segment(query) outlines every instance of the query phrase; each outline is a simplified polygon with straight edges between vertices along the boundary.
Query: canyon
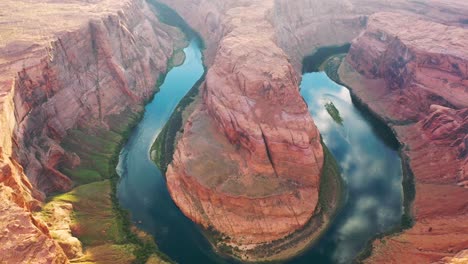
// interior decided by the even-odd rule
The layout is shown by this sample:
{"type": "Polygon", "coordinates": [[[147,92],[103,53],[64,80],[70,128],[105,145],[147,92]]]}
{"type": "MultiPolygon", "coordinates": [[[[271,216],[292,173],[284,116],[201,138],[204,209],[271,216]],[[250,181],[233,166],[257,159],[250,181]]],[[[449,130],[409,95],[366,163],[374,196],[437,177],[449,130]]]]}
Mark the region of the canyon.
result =
{"type": "Polygon", "coordinates": [[[376,254],[368,260],[372,262],[391,261],[397,263],[410,259],[415,262],[424,262],[435,261],[439,256],[449,253],[462,251],[468,247],[467,233],[468,229],[467,212],[467,170],[468,158],[466,152],[466,146],[468,122],[467,115],[467,91],[468,79],[466,46],[468,37],[468,29],[438,23],[396,13],[378,13],[371,16],[366,31],[353,41],[350,52],[340,69],[340,80],[353,89],[356,95],[374,112],[392,126],[403,146],[403,154],[408,160],[415,179],[415,198],[413,207],[414,226],[402,234],[383,239],[375,244],[376,254]],[[404,25],[412,25],[409,29],[404,25]]]}
{"type": "MultiPolygon", "coordinates": [[[[415,1],[378,2],[374,1],[300,1],[250,1],[246,3],[223,1],[223,5],[211,5],[206,1],[199,2],[196,7],[182,5],[180,1],[166,1],[207,39],[218,40],[217,53],[207,48],[209,70],[203,91],[203,103],[188,121],[168,172],[168,186],[175,201],[190,218],[206,227],[211,226],[231,237],[236,234],[241,240],[234,238],[234,245],[257,242],[252,234],[243,234],[239,218],[244,216],[235,209],[243,205],[230,202],[236,194],[223,182],[210,171],[193,169],[198,160],[214,160],[223,167],[213,165],[208,168],[225,175],[219,177],[224,180],[248,170],[257,171],[248,167],[231,166],[226,160],[238,160],[229,153],[250,150],[242,159],[248,159],[252,148],[258,146],[245,133],[248,120],[242,113],[253,108],[250,118],[258,118],[257,111],[263,114],[264,105],[257,106],[259,90],[255,84],[248,85],[250,80],[264,79],[262,93],[274,104],[268,83],[276,74],[254,74],[263,67],[258,64],[263,61],[255,55],[259,53],[267,60],[268,52],[280,47],[291,59],[281,65],[294,68],[298,77],[303,57],[322,46],[342,45],[353,40],[350,52],[342,67],[365,76],[359,79],[355,76],[350,80],[340,70],[340,81],[352,89],[355,95],[378,116],[391,125],[403,147],[402,154],[408,161],[415,178],[416,197],[413,210],[415,225],[399,237],[391,238],[392,246],[387,246],[385,239],[374,244],[374,255],[367,261],[401,263],[411,260],[418,262],[436,261],[466,248],[466,153],[466,86],[466,13],[468,6],[461,1],[430,1],[423,3],[415,1]],[[208,133],[200,128],[212,127],[213,120],[217,125],[217,134],[238,147],[234,150],[228,145],[213,144],[219,139],[211,135],[209,142],[201,136],[208,133]],[[269,33],[273,26],[275,34],[262,42],[262,51],[258,50],[256,40],[269,33]],[[250,38],[239,36],[251,34],[250,26],[254,23],[262,30],[250,38]],[[238,64],[252,59],[256,69],[249,68],[251,64],[244,66],[246,73],[239,69],[238,64]],[[227,153],[228,158],[210,156],[209,150],[219,154],[221,149],[227,153]],[[435,200],[443,198],[440,209],[433,208],[435,200]],[[226,224],[225,215],[236,220],[234,225],[226,224]],[[187,10],[197,9],[201,12],[195,16],[187,10]],[[252,12],[268,8],[253,18],[252,12]],[[230,81],[232,72],[242,76],[230,81]],[[248,23],[238,30],[239,20],[248,23]],[[247,46],[243,45],[245,38],[253,42],[247,46]],[[243,54],[243,61],[238,61],[239,54],[243,54]],[[414,47],[412,54],[407,45],[414,47]],[[212,144],[208,150],[202,146],[212,144]],[[232,35],[237,36],[237,41],[232,40],[232,35]],[[257,19],[263,15],[263,22],[257,19]],[[223,75],[220,81],[216,75],[223,75]],[[440,243],[441,236],[446,242],[440,243]],[[416,242],[419,238],[426,242],[416,242]],[[451,224],[441,226],[442,222],[451,224]]],[[[282,150],[270,149],[268,135],[259,149],[267,149],[271,157],[281,157],[282,150]]],[[[256,120],[255,124],[274,123],[279,115],[272,111],[273,118],[256,120]]],[[[248,181],[240,177],[237,181],[243,186],[244,194],[249,194],[248,181]]],[[[271,166],[284,165],[283,161],[270,159],[271,166]]],[[[252,223],[252,218],[245,216],[246,228],[252,223]]],[[[284,98],[283,91],[277,91],[276,96],[284,98]]],[[[264,235],[271,240],[281,237],[284,233],[275,237],[264,235]]],[[[260,134],[250,130],[250,137],[260,134]]],[[[294,90],[289,92],[291,97],[296,97],[294,90]]],[[[265,211],[255,215],[265,216],[265,211]]]]}
{"type": "MultiPolygon", "coordinates": [[[[254,251],[299,234],[323,209],[319,202],[320,183],[326,154],[318,131],[299,92],[299,87],[303,58],[324,46],[338,46],[351,42],[351,49],[338,70],[339,82],[350,88],[356,99],[392,128],[402,146],[401,154],[410,169],[408,178],[414,177],[414,191],[405,193],[414,221],[408,229],[374,241],[368,263],[410,263],[453,262],[465,258],[468,245],[468,57],[468,4],[461,0],[395,1],[355,0],[301,0],[207,1],[161,0],[178,12],[205,41],[204,59],[208,70],[200,89],[200,99],[185,125],[166,175],[168,189],[174,201],[185,215],[223,240],[216,245],[234,249],[236,257],[246,260],[282,259],[295,255],[316,239],[316,235],[305,238],[291,251],[281,249],[266,256],[254,251]]],[[[38,2],[5,0],[0,3],[0,194],[2,201],[0,208],[0,263],[40,263],[97,262],[127,263],[135,260],[140,245],[125,234],[123,217],[113,207],[115,183],[113,159],[131,126],[138,121],[144,105],[157,90],[171,64],[187,44],[181,31],[160,21],[152,5],[142,0],[53,1],[43,0],[38,2]],[[21,15],[14,20],[8,12],[21,15]],[[103,223],[96,228],[93,221],[103,223]]],[[[326,222],[313,227],[317,231],[326,228],[326,222]]],[[[159,261],[161,256],[153,255],[149,259],[159,261]]]]}
{"type": "MultiPolygon", "coordinates": [[[[71,1],[62,5],[50,0],[37,3],[25,1],[3,1],[0,10],[17,13],[13,10],[34,10],[34,14],[18,12],[25,16],[13,21],[7,13],[2,14],[0,58],[0,100],[2,126],[0,154],[2,207],[2,246],[0,250],[1,262],[14,263],[64,263],[68,259],[80,258],[84,261],[90,260],[87,255],[93,255],[112,240],[121,240],[122,234],[109,234],[86,245],[90,254],[84,254],[81,242],[74,236],[83,237],[93,232],[90,228],[91,223],[80,224],[73,214],[87,215],[93,208],[83,208],[82,202],[90,197],[80,197],[81,191],[87,188],[93,191],[96,186],[87,185],[69,193],[76,199],[57,199],[44,207],[44,213],[36,213],[45,201],[46,195],[58,192],[69,192],[76,186],[104,180],[110,178],[109,159],[118,149],[119,142],[128,124],[136,121],[145,101],[155,92],[155,85],[166,73],[169,60],[177,50],[185,45],[184,35],[178,29],[159,22],[153,9],[144,1],[97,1],[91,4],[86,1],[71,1]]],[[[95,190],[102,191],[104,205],[102,218],[94,219],[106,226],[98,232],[111,232],[114,225],[120,225],[116,213],[112,211],[111,192],[111,183],[107,180],[95,190]]],[[[126,256],[115,256],[117,262],[134,259],[130,249],[126,256]]],[[[109,246],[108,255],[115,254],[119,246],[109,246]]],[[[95,261],[107,256],[96,256],[95,261]]]]}
{"type": "Polygon", "coordinates": [[[247,250],[285,237],[305,226],[317,207],[319,176],[323,166],[323,153],[319,134],[298,91],[298,81],[286,56],[272,41],[273,28],[263,17],[271,7],[263,2],[253,2],[250,6],[233,8],[228,11],[226,28],[230,28],[230,33],[224,36],[212,65],[208,71],[202,90],[203,101],[188,120],[184,128],[184,134],[175,153],[173,162],[168,168],[166,176],[172,198],[183,212],[206,229],[211,228],[230,238],[225,243],[247,250]]]}

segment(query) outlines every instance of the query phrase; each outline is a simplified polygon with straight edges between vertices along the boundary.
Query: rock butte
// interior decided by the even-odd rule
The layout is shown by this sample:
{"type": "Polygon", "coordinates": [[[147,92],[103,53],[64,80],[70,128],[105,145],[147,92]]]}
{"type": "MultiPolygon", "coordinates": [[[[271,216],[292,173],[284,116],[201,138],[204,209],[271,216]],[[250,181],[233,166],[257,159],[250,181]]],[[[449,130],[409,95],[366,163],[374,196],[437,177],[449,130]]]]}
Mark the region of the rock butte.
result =
{"type": "Polygon", "coordinates": [[[323,163],[323,152],[318,131],[298,90],[298,79],[284,52],[274,44],[274,27],[265,19],[273,4],[267,1],[251,1],[248,6],[241,6],[227,10],[225,27],[230,29],[222,39],[212,66],[208,71],[203,89],[203,102],[188,120],[183,137],[174,156],[174,161],[168,169],[166,176],[170,193],[175,202],[186,215],[206,228],[212,228],[231,238],[228,243],[247,249],[282,238],[303,227],[311,218],[317,205],[319,178],[323,163]]]}
{"type": "MultiPolygon", "coordinates": [[[[459,262],[466,258],[466,252],[458,252],[468,247],[467,134],[467,37],[468,5],[464,0],[392,1],[362,0],[275,0],[238,1],[230,0],[163,0],[179,12],[190,25],[202,35],[207,45],[206,62],[209,69],[203,88],[203,100],[190,118],[167,175],[169,190],[182,211],[197,222],[231,235],[234,243],[246,246],[268,242],[285,236],[304,225],[315,212],[323,155],[318,133],[298,92],[302,58],[321,46],[338,45],[353,41],[351,51],[340,69],[340,77],[369,108],[392,126],[403,146],[416,180],[416,197],[414,204],[415,225],[404,232],[375,242],[373,255],[366,261],[376,263],[396,263],[459,262]]],[[[80,254],[80,247],[72,237],[61,234],[53,239],[50,230],[68,230],[66,213],[74,209],[65,204],[53,209],[56,214],[47,221],[65,220],[59,223],[47,223],[34,217],[31,212],[39,209],[47,193],[70,190],[74,183],[59,168],[78,166],[84,158],[64,150],[60,143],[69,136],[69,131],[78,127],[113,129],[112,117],[128,111],[141,112],[143,102],[153,93],[158,74],[166,71],[168,59],[182,39],[179,31],[160,23],[146,2],[141,0],[112,1],[108,0],[59,2],[50,0],[32,1],[2,0],[0,5],[0,194],[2,201],[0,208],[0,261],[12,262],[63,263],[80,254]]]]}

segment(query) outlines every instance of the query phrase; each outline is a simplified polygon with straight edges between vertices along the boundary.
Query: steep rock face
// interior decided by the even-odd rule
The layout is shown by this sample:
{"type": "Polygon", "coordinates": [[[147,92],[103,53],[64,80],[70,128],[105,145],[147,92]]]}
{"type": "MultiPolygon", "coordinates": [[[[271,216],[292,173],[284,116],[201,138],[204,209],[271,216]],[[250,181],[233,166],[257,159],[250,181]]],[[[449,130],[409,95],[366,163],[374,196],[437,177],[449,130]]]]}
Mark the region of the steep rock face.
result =
{"type": "Polygon", "coordinates": [[[1,144],[0,149],[0,197],[1,201],[0,206],[0,242],[2,246],[0,248],[0,262],[11,263],[26,263],[30,262],[41,263],[62,263],[66,261],[66,257],[60,246],[52,239],[44,223],[33,217],[30,211],[39,208],[40,204],[37,198],[41,198],[39,194],[30,183],[21,166],[13,159],[11,159],[13,144],[11,139],[15,123],[13,100],[12,92],[0,97],[0,121],[1,127],[0,140],[1,144]]]}
{"type": "Polygon", "coordinates": [[[67,263],[68,260],[62,249],[51,237],[45,225],[36,219],[28,212],[13,202],[15,196],[12,192],[12,189],[7,189],[0,185],[0,197],[2,200],[0,207],[0,226],[1,230],[0,241],[1,245],[0,254],[0,261],[4,263],[67,263]]]}
{"type": "Polygon", "coordinates": [[[462,264],[468,262],[468,250],[463,250],[455,255],[454,257],[447,257],[440,261],[439,263],[450,264],[462,264]]]}
{"type": "Polygon", "coordinates": [[[242,6],[248,4],[249,1],[245,0],[226,0],[222,1],[218,0],[214,1],[206,0],[191,1],[179,0],[162,0],[158,2],[163,3],[177,11],[192,28],[201,35],[206,46],[204,62],[208,65],[212,64],[215,58],[219,43],[228,30],[225,26],[224,20],[226,16],[226,12],[232,8],[238,6],[242,6]]]}
{"type": "Polygon", "coordinates": [[[340,69],[340,79],[366,104],[393,127],[400,141],[404,146],[404,155],[408,158],[416,183],[416,198],[414,202],[414,217],[416,221],[415,226],[400,235],[389,237],[385,246],[379,242],[374,243],[375,254],[367,261],[371,262],[390,261],[397,264],[403,261],[422,262],[436,261],[445,255],[449,256],[468,247],[468,213],[467,164],[466,143],[468,131],[467,113],[468,99],[468,73],[466,48],[468,47],[468,30],[461,27],[449,26],[410,16],[392,13],[377,13],[369,18],[369,24],[366,30],[355,40],[345,62],[340,69]]]}
{"type": "MultiPolygon", "coordinates": [[[[296,1],[276,0],[272,9],[266,12],[266,18],[273,26],[275,33],[273,38],[275,43],[284,50],[295,70],[297,76],[299,76],[303,57],[311,53],[321,46],[328,46],[339,45],[349,42],[358,36],[362,30],[366,28],[372,14],[382,11],[391,11],[426,20],[436,22],[430,25],[424,25],[430,28],[436,24],[438,31],[449,25],[461,28],[466,27],[466,14],[468,10],[468,6],[464,0],[454,0],[448,1],[432,0],[424,2],[404,0],[390,1],[361,0],[333,1],[300,0],[296,1]]],[[[373,105],[373,110],[390,122],[397,112],[401,123],[414,122],[426,116],[418,114],[421,109],[428,114],[431,104],[450,106],[454,103],[463,104],[464,100],[457,100],[456,95],[446,99],[440,96],[438,89],[434,85],[432,91],[422,91],[404,106],[385,103],[387,99],[385,91],[357,93],[365,103],[379,101],[373,105]],[[384,106],[390,106],[391,110],[385,111],[384,106]],[[416,100],[421,103],[414,104],[410,103],[416,100]],[[380,106],[382,111],[377,110],[380,106]]],[[[212,54],[217,54],[213,49],[214,44],[210,46],[210,42],[224,42],[220,36],[228,35],[233,29],[230,25],[229,14],[232,3],[228,1],[210,1],[217,6],[216,17],[212,33],[216,38],[206,32],[208,18],[206,8],[198,8],[207,4],[205,0],[196,3],[198,12],[188,12],[189,8],[179,1],[164,1],[170,6],[177,10],[197,31],[202,32],[202,36],[208,41],[209,64],[216,63],[212,54]]],[[[200,154],[196,151],[192,152],[187,151],[188,138],[193,141],[198,137],[195,132],[199,120],[193,120],[187,125],[185,139],[178,147],[185,152],[178,152],[175,158],[174,167],[182,166],[180,161],[200,154]]],[[[218,100],[206,101],[200,108],[201,116],[211,115],[227,122],[221,123],[230,131],[233,126],[226,120],[236,120],[223,111],[222,103],[218,100]],[[229,116],[223,120],[222,116],[229,116]]],[[[435,78],[426,78],[416,70],[419,82],[426,84],[431,83],[440,83],[440,77],[446,88],[450,80],[445,83],[443,73],[452,59],[444,60],[444,70],[439,72],[435,78]]],[[[371,87],[385,87],[385,80],[381,78],[364,80],[358,79],[371,87]]],[[[386,75],[388,80],[399,80],[395,76],[400,77],[398,66],[394,68],[393,75],[388,71],[386,75]]],[[[244,133],[241,138],[234,133],[226,134],[236,142],[251,142],[244,139],[244,133]]],[[[194,196],[179,198],[179,203],[189,204],[198,199],[194,196]]],[[[396,53],[387,55],[388,64],[398,59],[398,52],[395,48],[396,53]]],[[[370,47],[361,51],[368,53],[364,57],[381,50],[370,47]]],[[[208,79],[204,98],[211,98],[208,79]]],[[[351,86],[358,90],[362,83],[356,80],[351,86]]],[[[229,144],[218,144],[217,149],[228,149],[229,144]]],[[[398,28],[406,29],[408,24],[400,23],[398,28]]],[[[180,190],[189,186],[181,181],[180,190]]],[[[228,97],[221,93],[217,93],[216,98],[228,97]]],[[[246,4],[239,1],[237,8],[246,4]]],[[[455,86],[463,82],[458,79],[455,86]]],[[[229,77],[222,82],[229,83],[229,77]]],[[[239,104],[243,101],[231,100],[239,104]]],[[[454,168],[459,168],[458,160],[454,168]]],[[[455,175],[464,175],[460,171],[455,175]]],[[[224,75],[230,71],[222,71],[224,75]]],[[[432,74],[429,70],[424,74],[432,74]]],[[[397,60],[393,65],[399,65],[397,60]]],[[[211,144],[212,138],[206,144],[211,144]]],[[[456,79],[451,78],[450,83],[456,79]]],[[[416,36],[422,35],[417,32],[416,36]]],[[[188,180],[192,178],[181,178],[188,180]]]]}
{"type": "Polygon", "coordinates": [[[282,0],[275,0],[275,6],[271,18],[275,27],[278,45],[287,53],[295,69],[300,73],[303,57],[312,53],[319,47],[341,45],[351,42],[366,27],[369,16],[377,12],[388,11],[420,17],[447,25],[466,26],[466,14],[468,10],[468,4],[462,0],[453,0],[449,1],[437,0],[420,1],[402,0],[385,1],[367,0],[333,0],[329,1],[313,0],[298,0],[294,1],[282,0]]]}
{"type": "MultiPolygon", "coordinates": [[[[427,141],[453,148],[455,160],[462,160],[466,157],[464,140],[466,135],[466,110],[468,106],[468,56],[465,51],[468,46],[468,30],[459,27],[449,26],[392,13],[379,13],[371,17],[367,30],[354,41],[347,60],[352,69],[356,70],[363,77],[381,85],[370,85],[364,89],[355,89],[357,94],[376,112],[394,125],[408,124],[418,122],[417,127],[427,141]],[[414,27],[403,27],[408,24],[414,27]]],[[[455,173],[445,172],[453,178],[457,175],[463,176],[462,166],[454,166],[455,173]]],[[[440,180],[447,179],[447,177],[440,177],[440,180]]]]}
{"type": "Polygon", "coordinates": [[[227,11],[224,28],[230,29],[222,39],[212,67],[208,71],[203,89],[203,102],[189,119],[183,137],[179,142],[172,165],[168,168],[167,177],[169,190],[176,203],[186,215],[206,228],[212,228],[229,237],[228,242],[243,249],[250,249],[262,244],[283,238],[304,226],[311,219],[317,205],[319,178],[323,163],[323,153],[318,132],[299,93],[296,75],[284,52],[275,45],[272,25],[265,18],[272,8],[272,1],[251,1],[244,7],[236,7],[227,11]]]}
{"type": "Polygon", "coordinates": [[[274,9],[271,18],[275,26],[278,44],[288,55],[291,60],[293,65],[299,74],[302,66],[302,61],[305,56],[311,54],[319,47],[326,46],[342,45],[349,42],[359,34],[366,24],[366,16],[369,12],[358,12],[352,1],[333,0],[329,1],[313,0],[302,0],[296,1],[276,0],[274,9]]]}
{"type": "Polygon", "coordinates": [[[79,158],[71,153],[66,153],[58,143],[67,135],[67,130],[81,125],[85,127],[108,127],[108,116],[116,115],[129,108],[133,111],[140,109],[145,99],[153,93],[158,74],[166,72],[166,64],[173,51],[172,38],[177,38],[178,31],[158,22],[148,5],[135,1],[129,8],[117,15],[109,15],[106,19],[92,21],[82,29],[65,34],[53,43],[49,51],[50,56],[42,59],[40,63],[24,69],[19,73],[16,82],[15,95],[16,118],[18,122],[15,135],[20,151],[16,151],[21,164],[29,164],[25,167],[26,173],[34,185],[44,192],[69,190],[72,184],[71,180],[57,169],[61,166],[73,167],[79,164],[79,158]]]}
{"type": "MultiPolygon", "coordinates": [[[[15,263],[63,263],[81,254],[81,243],[71,235],[69,222],[60,219],[65,226],[58,226],[54,223],[44,223],[33,216],[31,212],[39,209],[46,193],[69,190],[73,184],[68,176],[60,172],[61,167],[72,168],[80,164],[80,157],[73,153],[67,153],[59,143],[69,136],[68,130],[78,128],[91,128],[112,129],[111,117],[124,112],[142,111],[144,101],[153,94],[158,75],[166,72],[167,63],[175,48],[180,48],[183,37],[180,31],[159,22],[150,6],[143,0],[127,1],[72,1],[61,3],[46,0],[38,2],[5,0],[1,4],[0,32],[2,36],[0,43],[0,161],[1,231],[0,262],[15,263]],[[18,11],[20,17],[26,15],[24,19],[12,20],[4,10],[13,11],[19,6],[35,11],[34,15],[18,11]],[[22,28],[18,31],[8,32],[12,27],[22,28]],[[59,243],[52,239],[52,235],[58,238],[59,243]],[[48,226],[52,226],[53,232],[49,232],[48,226]]],[[[57,217],[66,211],[70,214],[70,207],[56,209],[57,217]]]]}

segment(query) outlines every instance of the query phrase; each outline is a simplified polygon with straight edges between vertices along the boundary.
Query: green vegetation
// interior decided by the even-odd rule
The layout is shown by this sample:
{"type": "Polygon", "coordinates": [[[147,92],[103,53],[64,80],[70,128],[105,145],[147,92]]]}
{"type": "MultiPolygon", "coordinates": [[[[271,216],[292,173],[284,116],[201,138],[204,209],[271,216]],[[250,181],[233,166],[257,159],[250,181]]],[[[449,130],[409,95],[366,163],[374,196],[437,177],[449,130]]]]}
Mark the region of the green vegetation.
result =
{"type": "Polygon", "coordinates": [[[339,166],[336,160],[333,155],[324,143],[322,142],[323,149],[324,153],[324,163],[321,175],[319,198],[319,204],[323,214],[328,215],[331,219],[335,216],[341,207],[344,201],[345,196],[344,193],[344,182],[341,176],[341,171],[339,166]]]}
{"type": "Polygon", "coordinates": [[[88,254],[85,255],[76,261],[79,263],[103,263],[122,264],[126,264],[131,263],[136,261],[135,257],[132,252],[136,251],[136,246],[131,244],[120,245],[108,244],[104,244],[99,246],[93,247],[88,250],[88,254]]]}
{"type": "Polygon", "coordinates": [[[349,50],[351,45],[349,43],[341,46],[335,46],[321,47],[316,50],[312,55],[308,56],[303,59],[303,65],[302,72],[304,73],[321,71],[320,66],[329,58],[337,54],[347,53],[349,50]]]}
{"type": "Polygon", "coordinates": [[[129,127],[133,127],[138,123],[141,118],[141,114],[136,113],[129,109],[127,109],[119,115],[110,117],[108,122],[111,130],[100,127],[89,128],[81,127],[68,131],[68,136],[62,142],[62,146],[68,153],[76,153],[80,158],[80,165],[75,168],[70,168],[64,165],[60,170],[67,175],[73,180],[76,185],[86,184],[110,178],[111,173],[114,169],[113,163],[111,162],[119,151],[125,140],[129,136],[130,131],[129,127]]]}
{"type": "Polygon", "coordinates": [[[401,225],[402,230],[411,228],[414,224],[414,220],[412,216],[412,204],[415,199],[416,191],[413,172],[412,172],[409,161],[409,157],[402,151],[400,149],[400,156],[402,157],[403,165],[403,185],[404,201],[403,199],[404,212],[402,216],[401,225]]]}
{"type": "MultiPolygon", "coordinates": [[[[205,79],[206,67],[205,68],[204,75],[201,77],[188,93],[179,103],[168,121],[153,144],[151,150],[151,157],[160,170],[165,173],[168,165],[172,162],[172,158],[175,148],[177,132],[183,132],[183,114],[187,107],[195,100],[199,93],[199,88],[205,79]]],[[[205,50],[205,44],[199,34],[187,25],[187,24],[176,12],[166,5],[154,0],[148,2],[155,6],[158,11],[158,18],[164,23],[180,28],[189,39],[196,39],[199,43],[200,50],[205,50]]],[[[173,67],[175,59],[171,59],[168,64],[168,67],[173,67]]],[[[175,52],[173,58],[178,57],[177,52],[175,52]]]]}
{"type": "Polygon", "coordinates": [[[346,55],[345,53],[341,53],[330,57],[320,66],[320,70],[325,72],[330,79],[339,84],[341,84],[341,81],[339,75],[338,70],[343,60],[345,59],[346,55]]]}
{"type": "Polygon", "coordinates": [[[73,216],[74,224],[72,228],[74,235],[78,236],[85,247],[101,245],[108,243],[125,244],[126,240],[126,234],[121,227],[123,225],[122,221],[114,211],[111,199],[111,185],[109,180],[106,180],[80,186],[67,193],[56,196],[52,200],[52,202],[67,202],[73,204],[74,212],[73,216]]]}
{"type": "MultiPolygon", "coordinates": [[[[372,126],[371,126],[375,133],[385,144],[391,148],[396,149],[400,148],[400,155],[403,165],[403,182],[402,182],[404,197],[403,203],[404,211],[402,216],[400,225],[386,232],[376,235],[374,239],[372,239],[363,251],[357,256],[356,261],[358,263],[362,262],[372,254],[372,241],[379,239],[385,244],[385,237],[400,233],[407,229],[411,228],[414,224],[414,220],[412,216],[412,204],[415,198],[415,188],[414,177],[409,164],[409,159],[403,151],[402,147],[396,138],[394,132],[387,124],[387,122],[371,111],[369,107],[352,93],[352,89],[350,89],[353,103],[364,115],[363,115],[372,126]]],[[[331,56],[320,66],[319,65],[320,70],[325,71],[328,77],[338,84],[345,86],[340,80],[338,70],[342,62],[345,58],[347,54],[336,54],[331,56]]]]}
{"type": "Polygon", "coordinates": [[[179,103],[168,121],[162,130],[153,144],[151,149],[151,153],[153,153],[151,157],[161,171],[166,172],[168,166],[172,161],[173,154],[175,150],[177,133],[179,132],[183,133],[183,116],[184,112],[189,105],[194,102],[197,97],[199,93],[199,87],[203,82],[205,78],[205,73],[191,89],[183,99],[179,103]]]}
{"type": "Polygon", "coordinates": [[[133,263],[145,263],[148,258],[156,253],[160,260],[170,262],[170,259],[157,249],[156,245],[151,237],[143,239],[133,227],[127,211],[120,208],[116,194],[117,183],[119,178],[115,170],[118,160],[120,150],[128,137],[132,129],[140,120],[142,116],[142,110],[137,113],[129,109],[119,115],[109,117],[108,122],[110,130],[101,127],[89,128],[80,128],[69,131],[69,135],[62,143],[64,149],[79,156],[82,164],[75,168],[62,168],[63,172],[70,176],[78,187],[67,193],[54,196],[49,203],[66,202],[73,204],[74,212],[72,217],[74,222],[72,229],[73,233],[83,244],[87,251],[85,257],[97,262],[109,261],[119,263],[124,263],[120,259],[132,260],[133,263]]]}
{"type": "MultiPolygon", "coordinates": [[[[47,218],[51,212],[46,209],[51,208],[53,203],[69,203],[73,204],[72,227],[72,232],[83,244],[86,254],[77,261],[105,263],[145,263],[149,261],[153,263],[168,263],[172,262],[165,254],[159,251],[152,237],[137,229],[132,225],[128,212],[120,208],[116,194],[116,190],[119,177],[115,169],[117,165],[120,151],[133,129],[139,122],[143,115],[144,106],[131,106],[118,115],[107,117],[106,122],[108,126],[86,124],[68,131],[68,135],[61,143],[62,147],[69,153],[73,153],[80,158],[80,163],[76,168],[69,164],[64,164],[59,170],[70,177],[77,187],[70,192],[52,197],[41,214],[47,218]]],[[[184,32],[186,37],[192,37],[197,36],[174,11],[161,4],[151,1],[156,7],[158,16],[163,23],[178,27],[184,32]]],[[[167,72],[160,74],[154,89],[155,94],[159,92],[159,88],[164,82],[166,75],[172,68],[181,64],[186,57],[182,50],[189,43],[185,40],[185,45],[178,45],[173,55],[168,61],[167,72]]],[[[184,99],[180,105],[190,104],[198,93],[198,88],[200,81],[184,99]]],[[[146,103],[150,102],[153,98],[149,98],[146,103]]],[[[182,123],[179,119],[177,124],[182,123]]]]}
{"type": "MultiPolygon", "coordinates": [[[[133,108],[128,108],[120,114],[108,117],[106,121],[109,127],[84,125],[68,131],[68,135],[61,143],[62,147],[69,153],[75,153],[80,159],[80,165],[74,168],[68,164],[62,166],[59,170],[70,177],[77,187],[70,192],[52,197],[49,203],[67,202],[73,204],[74,208],[73,217],[73,233],[83,244],[86,250],[85,258],[78,261],[87,261],[117,263],[145,263],[149,259],[156,260],[161,263],[172,261],[165,254],[159,251],[152,237],[144,235],[133,227],[128,212],[119,207],[116,190],[119,177],[115,171],[118,161],[120,151],[133,129],[139,122],[143,115],[144,106],[133,106],[133,108]]],[[[168,61],[167,71],[178,65],[183,57],[181,48],[174,51],[173,57],[168,61]]],[[[155,93],[159,92],[159,88],[163,83],[167,73],[160,74],[154,89],[155,93]]],[[[47,204],[43,213],[47,217],[47,204]]],[[[149,98],[146,102],[147,103],[153,98],[149,98]]]]}
{"type": "Polygon", "coordinates": [[[335,106],[333,103],[333,102],[330,101],[325,104],[325,107],[330,116],[332,117],[335,122],[341,125],[343,124],[343,120],[341,116],[340,115],[339,111],[335,106]]]}

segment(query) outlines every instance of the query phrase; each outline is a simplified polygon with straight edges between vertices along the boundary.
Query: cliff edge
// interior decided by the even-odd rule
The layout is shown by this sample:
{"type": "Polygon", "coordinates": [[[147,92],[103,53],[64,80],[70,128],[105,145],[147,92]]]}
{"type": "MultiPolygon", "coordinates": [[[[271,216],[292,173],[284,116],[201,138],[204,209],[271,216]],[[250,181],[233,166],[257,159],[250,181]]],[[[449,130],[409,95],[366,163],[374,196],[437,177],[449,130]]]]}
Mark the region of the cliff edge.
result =
{"type": "Polygon", "coordinates": [[[416,263],[426,263],[433,262],[467,248],[468,220],[468,157],[467,153],[468,115],[468,55],[466,51],[468,44],[468,29],[395,13],[378,13],[371,16],[366,30],[353,41],[351,49],[345,61],[340,68],[340,79],[375,113],[386,121],[394,130],[399,140],[403,145],[403,157],[407,159],[414,175],[415,187],[406,194],[408,199],[416,193],[412,211],[415,222],[413,226],[402,233],[375,242],[373,254],[368,262],[404,263],[410,261],[416,263]]]}
{"type": "Polygon", "coordinates": [[[144,102],[156,92],[156,83],[162,79],[167,70],[168,61],[176,49],[180,49],[185,43],[183,34],[177,29],[159,22],[154,9],[144,1],[68,1],[61,3],[54,1],[6,1],[0,3],[0,117],[1,123],[0,144],[0,194],[2,198],[0,226],[2,230],[0,253],[0,262],[17,263],[66,263],[70,259],[95,262],[113,256],[116,261],[129,262],[135,260],[134,251],[138,246],[126,240],[125,230],[116,228],[123,220],[113,208],[111,184],[109,180],[113,170],[111,161],[124,137],[125,131],[143,109],[144,102]],[[41,211],[47,195],[53,193],[70,191],[70,193],[56,197],[41,211]],[[90,197],[94,197],[95,206],[101,208],[98,212],[92,212],[94,206],[83,206],[90,197]],[[94,223],[87,222],[83,216],[100,218],[94,223]],[[101,236],[89,240],[100,227],[101,236]],[[100,196],[90,196],[90,190],[96,191],[100,196]],[[83,188],[71,190],[85,183],[83,188]]]}

